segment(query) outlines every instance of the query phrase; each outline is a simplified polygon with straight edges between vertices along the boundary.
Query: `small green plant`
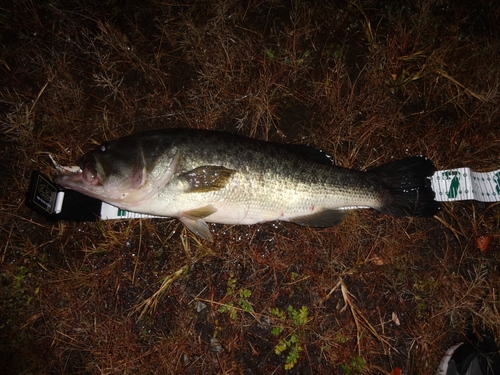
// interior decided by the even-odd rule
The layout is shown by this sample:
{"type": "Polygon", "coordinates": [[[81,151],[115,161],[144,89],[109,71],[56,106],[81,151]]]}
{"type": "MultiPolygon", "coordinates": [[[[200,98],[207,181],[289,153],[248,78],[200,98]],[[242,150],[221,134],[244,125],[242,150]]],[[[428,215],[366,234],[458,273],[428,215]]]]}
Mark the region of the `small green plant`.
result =
{"type": "Polygon", "coordinates": [[[347,336],[342,335],[339,333],[337,333],[336,338],[337,339],[339,343],[344,344],[348,342],[349,341],[349,337],[347,336]]]}
{"type": "Polygon", "coordinates": [[[265,52],[268,58],[272,61],[276,58],[276,56],[275,52],[270,49],[265,49],[265,52]]]}
{"type": "Polygon", "coordinates": [[[271,329],[271,334],[275,336],[281,335],[285,331],[285,327],[291,327],[291,332],[285,337],[280,339],[278,343],[275,347],[275,353],[279,355],[288,350],[284,368],[288,370],[292,369],[296,364],[299,358],[302,347],[300,340],[304,332],[304,327],[308,320],[308,308],[304,305],[298,310],[289,305],[286,312],[277,308],[271,309],[271,314],[278,319],[281,323],[271,329]]]}
{"type": "MultiPolygon", "coordinates": [[[[253,308],[248,300],[251,296],[252,292],[250,290],[242,288],[243,289],[236,289],[236,280],[232,273],[228,279],[226,291],[226,296],[236,296],[236,302],[240,309],[246,312],[253,313],[253,308]]],[[[230,301],[230,302],[223,304],[219,307],[218,312],[223,313],[229,313],[230,318],[234,321],[237,317],[238,308],[236,307],[234,302],[230,301]]]]}
{"type": "Polygon", "coordinates": [[[345,364],[341,365],[342,370],[347,374],[355,374],[359,373],[365,369],[366,368],[366,364],[364,360],[361,356],[356,356],[351,359],[351,360],[349,364],[345,364]]]}

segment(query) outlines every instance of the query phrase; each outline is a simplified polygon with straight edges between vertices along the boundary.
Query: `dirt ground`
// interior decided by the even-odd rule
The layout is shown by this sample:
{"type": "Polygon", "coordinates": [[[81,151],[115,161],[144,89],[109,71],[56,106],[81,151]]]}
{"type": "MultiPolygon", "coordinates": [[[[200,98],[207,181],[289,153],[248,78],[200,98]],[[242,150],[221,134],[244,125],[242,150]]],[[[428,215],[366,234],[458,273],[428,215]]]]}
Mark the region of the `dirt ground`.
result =
{"type": "Polygon", "coordinates": [[[500,204],[468,201],[444,203],[438,216],[428,219],[396,218],[370,210],[353,211],[338,226],[318,229],[277,222],[249,226],[210,225],[215,242],[201,241],[175,220],[163,219],[84,222],[51,222],[23,205],[32,170],[51,176],[55,173],[49,154],[60,164],[72,166],[80,156],[105,140],[163,126],[216,129],[278,142],[315,146],[332,154],[337,165],[364,170],[407,155],[427,155],[439,170],[465,166],[477,171],[492,171],[500,167],[500,7],[495,0],[462,1],[438,0],[396,1],[171,1],[15,0],[0,6],[0,184],[1,194],[0,239],[0,369],[6,374],[433,374],[446,348],[464,339],[468,328],[500,337],[500,204]]]}

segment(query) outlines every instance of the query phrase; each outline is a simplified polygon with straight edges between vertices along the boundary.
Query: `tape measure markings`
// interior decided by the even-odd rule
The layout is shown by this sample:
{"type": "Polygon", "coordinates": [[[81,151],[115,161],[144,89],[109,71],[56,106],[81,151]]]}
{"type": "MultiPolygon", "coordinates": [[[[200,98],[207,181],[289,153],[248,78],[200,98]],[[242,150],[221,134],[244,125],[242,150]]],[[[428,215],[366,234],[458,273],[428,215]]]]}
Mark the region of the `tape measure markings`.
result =
{"type": "Polygon", "coordinates": [[[436,201],[443,201],[477,200],[484,202],[495,202],[500,201],[500,170],[489,172],[475,172],[470,170],[470,168],[459,168],[455,169],[437,171],[431,178],[431,185],[436,194],[436,201]]]}
{"type": "MultiPolygon", "coordinates": [[[[495,202],[500,201],[500,169],[492,172],[486,172],[482,173],[471,171],[470,168],[459,168],[437,171],[430,179],[432,188],[436,194],[435,200],[443,202],[447,202],[467,200],[475,200],[483,202],[495,202]]],[[[101,219],[105,220],[116,219],[155,218],[163,218],[160,216],[149,215],[121,210],[116,207],[103,202],[101,212],[101,219]]]]}

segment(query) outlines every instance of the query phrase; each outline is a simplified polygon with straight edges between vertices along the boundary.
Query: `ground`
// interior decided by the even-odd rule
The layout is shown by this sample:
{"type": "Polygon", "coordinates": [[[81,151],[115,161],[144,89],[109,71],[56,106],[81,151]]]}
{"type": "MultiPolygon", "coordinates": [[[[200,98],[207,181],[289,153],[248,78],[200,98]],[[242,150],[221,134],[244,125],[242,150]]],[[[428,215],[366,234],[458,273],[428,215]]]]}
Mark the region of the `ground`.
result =
{"type": "Polygon", "coordinates": [[[317,230],[283,222],[248,226],[210,225],[215,242],[201,241],[174,220],[155,219],[90,222],[51,222],[26,207],[24,199],[32,170],[54,175],[49,153],[61,164],[73,164],[83,153],[105,140],[160,126],[217,129],[273,141],[313,146],[330,152],[338,165],[361,170],[406,156],[425,154],[441,169],[466,166],[478,171],[498,170],[500,163],[500,9],[494,0],[466,1],[437,0],[397,1],[144,1],[29,1],[15,0],[0,7],[0,122],[1,132],[0,366],[5,374],[336,374],[433,374],[446,348],[464,337],[468,327],[500,336],[500,205],[468,201],[443,204],[438,216],[427,219],[395,218],[369,210],[355,211],[337,226],[317,230]],[[490,245],[477,246],[481,239],[490,245]]]}

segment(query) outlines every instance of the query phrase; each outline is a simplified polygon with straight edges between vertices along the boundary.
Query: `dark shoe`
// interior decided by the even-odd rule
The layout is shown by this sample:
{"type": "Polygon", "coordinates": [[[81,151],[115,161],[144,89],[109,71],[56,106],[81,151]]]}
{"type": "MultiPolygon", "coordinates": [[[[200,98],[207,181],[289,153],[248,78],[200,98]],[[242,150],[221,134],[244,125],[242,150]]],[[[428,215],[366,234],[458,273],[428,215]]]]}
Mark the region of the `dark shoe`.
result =
{"type": "Polygon", "coordinates": [[[500,355],[492,335],[487,335],[481,343],[478,342],[476,346],[468,342],[458,344],[448,349],[445,355],[442,359],[437,371],[436,375],[500,375],[500,355]]]}

